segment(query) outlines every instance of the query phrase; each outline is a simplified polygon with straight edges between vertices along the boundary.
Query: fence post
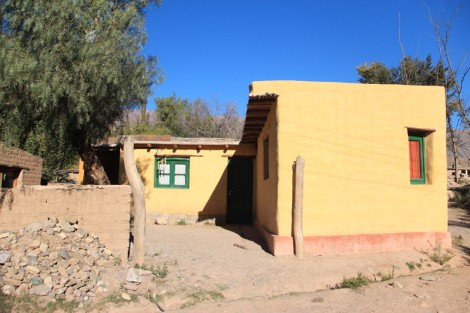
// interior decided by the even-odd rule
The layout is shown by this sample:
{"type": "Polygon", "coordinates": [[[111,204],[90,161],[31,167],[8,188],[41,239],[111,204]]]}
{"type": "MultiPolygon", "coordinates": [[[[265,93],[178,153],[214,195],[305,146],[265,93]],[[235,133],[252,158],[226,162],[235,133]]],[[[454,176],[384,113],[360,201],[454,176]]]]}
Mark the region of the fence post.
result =
{"type": "Polygon", "coordinates": [[[145,193],[144,187],[136,166],[134,156],[134,140],[130,137],[126,137],[124,140],[124,162],[125,170],[132,192],[135,212],[134,215],[134,235],[133,258],[134,262],[141,265],[145,262],[145,232],[146,216],[145,193]]]}

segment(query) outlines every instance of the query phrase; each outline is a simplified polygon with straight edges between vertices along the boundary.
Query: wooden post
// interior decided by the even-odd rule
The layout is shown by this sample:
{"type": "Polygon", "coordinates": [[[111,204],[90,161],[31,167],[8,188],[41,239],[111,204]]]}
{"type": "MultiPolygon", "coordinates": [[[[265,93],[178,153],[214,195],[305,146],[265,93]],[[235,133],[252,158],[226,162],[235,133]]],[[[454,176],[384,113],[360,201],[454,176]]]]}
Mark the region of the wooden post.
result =
{"type": "Polygon", "coordinates": [[[134,140],[130,137],[126,137],[124,140],[124,161],[125,171],[132,191],[135,211],[134,216],[134,236],[133,259],[136,264],[142,265],[145,260],[145,232],[146,216],[145,193],[144,187],[136,166],[134,156],[134,140]]]}
{"type": "Polygon", "coordinates": [[[295,253],[298,258],[303,258],[304,254],[304,246],[303,231],[302,227],[303,223],[303,196],[304,174],[304,159],[298,155],[295,162],[294,189],[295,187],[294,194],[293,221],[293,227],[294,245],[295,253]]]}

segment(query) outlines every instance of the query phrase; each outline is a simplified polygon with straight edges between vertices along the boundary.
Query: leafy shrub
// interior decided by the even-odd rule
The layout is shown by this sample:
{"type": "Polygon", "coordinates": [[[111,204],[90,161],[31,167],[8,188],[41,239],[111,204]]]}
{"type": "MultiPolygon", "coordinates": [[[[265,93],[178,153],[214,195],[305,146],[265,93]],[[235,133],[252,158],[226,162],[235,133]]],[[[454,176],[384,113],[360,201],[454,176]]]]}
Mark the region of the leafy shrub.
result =
{"type": "Polygon", "coordinates": [[[377,275],[381,280],[381,281],[385,281],[390,280],[394,278],[395,272],[394,274],[395,267],[392,267],[392,270],[387,273],[378,272],[377,275]]]}
{"type": "Polygon", "coordinates": [[[420,252],[425,254],[428,255],[431,260],[440,265],[444,265],[446,263],[455,256],[453,255],[443,251],[442,245],[442,241],[437,241],[436,246],[432,247],[431,251],[425,251],[421,250],[420,252]]]}
{"type": "Polygon", "coordinates": [[[470,194],[469,189],[461,189],[459,190],[454,190],[455,197],[454,198],[454,203],[457,208],[466,209],[466,210],[470,210],[470,194]]]}
{"type": "Polygon", "coordinates": [[[343,277],[343,281],[339,284],[339,288],[347,288],[356,289],[360,287],[367,286],[371,281],[370,279],[366,277],[361,273],[359,272],[356,277],[352,277],[348,278],[347,277],[343,277]]]}

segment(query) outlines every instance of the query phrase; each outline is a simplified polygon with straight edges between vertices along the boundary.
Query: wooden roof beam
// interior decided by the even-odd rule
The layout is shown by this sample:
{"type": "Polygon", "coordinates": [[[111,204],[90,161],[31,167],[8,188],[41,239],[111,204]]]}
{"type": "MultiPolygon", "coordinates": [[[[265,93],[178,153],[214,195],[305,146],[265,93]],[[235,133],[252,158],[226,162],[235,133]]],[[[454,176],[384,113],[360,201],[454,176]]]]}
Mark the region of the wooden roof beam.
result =
{"type": "Polygon", "coordinates": [[[264,125],[266,121],[267,120],[249,120],[251,121],[246,121],[245,124],[246,126],[255,125],[264,125]]]}
{"type": "Polygon", "coordinates": [[[247,119],[249,117],[266,117],[269,113],[271,111],[267,110],[260,110],[258,111],[247,111],[246,115],[247,119]]]}
{"type": "Polygon", "coordinates": [[[247,108],[247,112],[249,110],[259,111],[260,110],[268,110],[272,107],[271,106],[270,104],[257,104],[249,103],[247,108]]]}
{"type": "Polygon", "coordinates": [[[260,126],[250,125],[246,125],[246,127],[244,127],[244,130],[251,130],[258,129],[260,130],[264,127],[260,126]]]}

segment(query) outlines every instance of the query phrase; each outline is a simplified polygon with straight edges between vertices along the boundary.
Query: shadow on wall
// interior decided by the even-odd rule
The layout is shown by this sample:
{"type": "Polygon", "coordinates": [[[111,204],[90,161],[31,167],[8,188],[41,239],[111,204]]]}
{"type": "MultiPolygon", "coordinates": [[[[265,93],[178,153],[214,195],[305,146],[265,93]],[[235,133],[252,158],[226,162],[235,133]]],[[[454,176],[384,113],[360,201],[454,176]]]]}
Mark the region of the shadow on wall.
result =
{"type": "Polygon", "coordinates": [[[198,222],[208,218],[216,218],[216,225],[225,225],[227,222],[239,224],[251,224],[254,219],[253,200],[255,195],[254,188],[255,166],[255,158],[236,151],[231,158],[226,158],[226,164],[222,173],[215,187],[205,205],[202,211],[198,212],[198,222]],[[230,191],[232,196],[228,197],[228,192],[229,184],[231,184],[230,191]],[[236,159],[238,161],[230,163],[232,165],[229,170],[229,162],[236,159]],[[233,175],[229,183],[229,174],[233,175]],[[248,167],[247,161],[252,163],[248,167]],[[252,172],[245,172],[245,168],[252,172]]]}
{"type": "Polygon", "coordinates": [[[296,171],[295,161],[292,165],[292,193],[291,195],[292,199],[291,208],[292,206],[291,219],[291,235],[294,236],[294,216],[295,198],[295,194],[296,180],[295,170],[296,171]]]}
{"type": "Polygon", "coordinates": [[[147,183],[148,185],[149,181],[146,177],[145,173],[147,173],[147,171],[153,160],[149,159],[142,159],[140,158],[136,160],[136,167],[140,177],[144,185],[146,191],[144,196],[148,199],[150,196],[151,191],[153,186],[148,186],[151,188],[147,188],[147,183]]]}
{"type": "MultiPolygon", "coordinates": [[[[227,224],[227,190],[228,168],[228,159],[227,164],[217,184],[207,202],[203,210],[198,213],[198,221],[201,222],[210,218],[216,218],[216,225],[220,226],[225,229],[238,235],[245,240],[251,241],[261,247],[265,252],[270,253],[269,248],[264,240],[253,225],[245,225],[227,224]]],[[[243,249],[248,249],[244,246],[234,242],[234,246],[243,249]]]]}
{"type": "Polygon", "coordinates": [[[227,204],[227,187],[228,167],[226,166],[221,176],[218,181],[216,186],[212,192],[204,207],[202,211],[198,212],[198,221],[200,222],[214,217],[216,221],[216,225],[222,225],[226,224],[227,204]]]}
{"type": "MultiPolygon", "coordinates": [[[[231,213],[228,211],[228,195],[227,195],[229,168],[228,170],[229,160],[227,158],[227,164],[216,185],[202,211],[198,212],[198,221],[201,222],[210,218],[215,218],[216,222],[216,225],[221,226],[225,229],[234,233],[235,233],[244,239],[251,241],[258,245],[265,251],[269,253],[269,249],[261,235],[257,231],[251,224],[247,225],[243,225],[227,224],[227,215],[231,213]]],[[[255,176],[254,157],[249,157],[253,164],[253,174],[252,181],[254,182],[253,177],[255,176]]],[[[240,155],[236,153],[232,156],[247,159],[246,155],[240,155]]],[[[252,220],[255,220],[254,210],[251,210],[252,220]]],[[[245,247],[239,246],[234,243],[234,246],[238,246],[240,249],[245,247]]],[[[237,217],[237,214],[232,214],[236,217],[237,217]]],[[[255,193],[253,189],[253,197],[255,193]]]]}

